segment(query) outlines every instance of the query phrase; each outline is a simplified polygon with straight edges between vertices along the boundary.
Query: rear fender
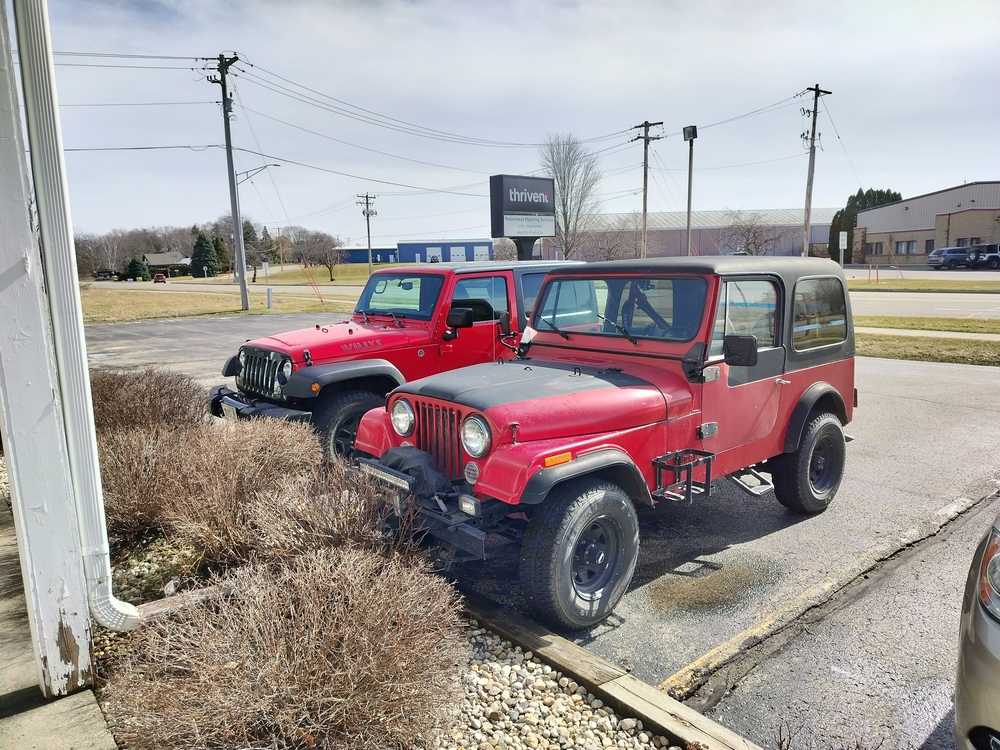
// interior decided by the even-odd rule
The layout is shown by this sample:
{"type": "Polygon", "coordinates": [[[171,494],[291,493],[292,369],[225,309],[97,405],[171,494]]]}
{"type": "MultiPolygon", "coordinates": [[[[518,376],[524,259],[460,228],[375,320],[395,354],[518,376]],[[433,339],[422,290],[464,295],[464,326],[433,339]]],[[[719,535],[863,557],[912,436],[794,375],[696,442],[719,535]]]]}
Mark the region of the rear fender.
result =
{"type": "Polygon", "coordinates": [[[404,377],[394,365],[384,359],[370,359],[339,362],[300,368],[292,374],[283,392],[286,397],[301,398],[315,398],[328,386],[347,381],[367,381],[379,384],[374,390],[382,391],[378,395],[383,395],[394,388],[406,382],[404,377]]]}
{"type": "Polygon", "coordinates": [[[609,448],[585,454],[572,461],[552,467],[542,469],[535,473],[527,483],[520,497],[520,504],[532,505],[541,504],[554,487],[575,478],[588,475],[598,477],[617,484],[635,501],[653,505],[653,501],[648,488],[640,470],[628,455],[620,450],[609,448]]]}
{"type": "Polygon", "coordinates": [[[805,391],[792,411],[787,430],[783,449],[785,453],[791,453],[798,449],[810,417],[814,410],[819,409],[835,414],[844,426],[848,422],[846,406],[840,393],[831,385],[825,382],[816,382],[805,391]]]}

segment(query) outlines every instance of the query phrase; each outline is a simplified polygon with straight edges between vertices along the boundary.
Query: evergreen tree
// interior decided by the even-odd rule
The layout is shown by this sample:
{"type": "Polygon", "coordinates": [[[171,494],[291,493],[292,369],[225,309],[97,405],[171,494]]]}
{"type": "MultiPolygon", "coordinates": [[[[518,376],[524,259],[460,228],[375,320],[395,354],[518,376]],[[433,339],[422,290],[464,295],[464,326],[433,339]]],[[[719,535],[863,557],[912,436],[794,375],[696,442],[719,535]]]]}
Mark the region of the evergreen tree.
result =
{"type": "Polygon", "coordinates": [[[831,223],[828,248],[831,259],[840,262],[839,237],[840,232],[844,231],[848,232],[848,257],[853,245],[853,231],[857,223],[856,218],[858,211],[902,200],[901,194],[892,190],[870,189],[863,191],[859,188],[858,192],[848,198],[845,208],[836,212],[831,223]]]}
{"type": "Polygon", "coordinates": [[[125,270],[125,277],[142,281],[148,281],[151,277],[149,270],[142,260],[137,256],[133,256],[129,262],[125,270]]]}
{"type": "Polygon", "coordinates": [[[199,232],[193,248],[192,259],[192,275],[197,278],[208,276],[215,276],[218,272],[218,263],[216,255],[216,251],[211,241],[209,241],[203,233],[199,232]]]}
{"type": "Polygon", "coordinates": [[[274,262],[275,250],[275,244],[269,233],[266,225],[262,230],[260,241],[260,249],[265,258],[270,262],[274,262]]]}
{"type": "Polygon", "coordinates": [[[231,269],[231,263],[228,248],[222,237],[215,237],[212,242],[215,251],[217,268],[219,273],[228,273],[231,269]]]}

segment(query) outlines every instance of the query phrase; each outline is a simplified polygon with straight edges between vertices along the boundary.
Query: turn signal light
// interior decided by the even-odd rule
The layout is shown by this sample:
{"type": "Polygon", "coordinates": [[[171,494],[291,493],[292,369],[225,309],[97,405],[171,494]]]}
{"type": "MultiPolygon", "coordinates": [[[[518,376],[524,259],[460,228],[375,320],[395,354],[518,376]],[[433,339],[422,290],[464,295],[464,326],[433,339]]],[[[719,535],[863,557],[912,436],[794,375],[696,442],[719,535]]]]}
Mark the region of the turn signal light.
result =
{"type": "Polygon", "coordinates": [[[320,391],[320,387],[319,383],[312,383],[311,386],[311,391],[315,393],[320,391]]]}
{"type": "Polygon", "coordinates": [[[558,454],[546,457],[543,461],[543,465],[546,467],[550,467],[566,463],[572,460],[572,452],[566,452],[564,453],[558,454]]]}

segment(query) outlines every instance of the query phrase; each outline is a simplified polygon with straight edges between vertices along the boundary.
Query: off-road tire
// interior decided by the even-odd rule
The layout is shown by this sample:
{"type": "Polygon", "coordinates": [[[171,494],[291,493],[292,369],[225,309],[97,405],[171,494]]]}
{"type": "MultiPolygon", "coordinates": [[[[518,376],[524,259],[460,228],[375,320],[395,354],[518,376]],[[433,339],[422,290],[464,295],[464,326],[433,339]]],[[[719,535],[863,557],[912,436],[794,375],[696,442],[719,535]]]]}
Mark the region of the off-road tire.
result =
{"type": "Polygon", "coordinates": [[[796,451],[778,456],[768,461],[776,497],[781,504],[793,511],[806,514],[814,514],[824,511],[836,495],[843,477],[846,455],[846,444],[840,420],[832,413],[824,412],[815,415],[809,424],[796,451]]]}
{"type": "Polygon", "coordinates": [[[385,397],[366,391],[347,391],[324,399],[313,411],[313,422],[320,433],[325,457],[351,457],[360,419],[368,410],[385,405],[385,397]]]}
{"type": "Polygon", "coordinates": [[[994,257],[989,259],[987,265],[989,269],[997,269],[1000,264],[1000,259],[994,257]]]}
{"type": "Polygon", "coordinates": [[[639,542],[638,519],[630,498],[618,485],[592,478],[582,478],[558,486],[533,513],[520,546],[520,581],[524,595],[534,610],[548,622],[569,630],[589,628],[604,619],[616,606],[630,583],[638,556],[639,542]]]}

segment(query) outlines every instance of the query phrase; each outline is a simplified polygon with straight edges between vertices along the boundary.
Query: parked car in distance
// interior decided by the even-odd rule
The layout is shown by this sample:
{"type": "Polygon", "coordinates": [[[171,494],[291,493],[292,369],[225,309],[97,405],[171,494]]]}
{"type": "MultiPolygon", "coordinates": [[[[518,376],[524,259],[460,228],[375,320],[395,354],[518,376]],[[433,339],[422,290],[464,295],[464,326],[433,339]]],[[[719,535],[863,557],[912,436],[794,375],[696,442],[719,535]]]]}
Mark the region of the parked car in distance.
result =
{"type": "Polygon", "coordinates": [[[153,280],[154,284],[157,283],[165,283],[167,282],[165,274],[158,273],[153,276],[153,280]]]}
{"type": "Polygon", "coordinates": [[[118,280],[118,274],[116,271],[109,269],[100,269],[93,272],[95,280],[118,280]]]}
{"type": "Polygon", "coordinates": [[[967,264],[969,268],[982,268],[997,269],[1000,265],[1000,245],[994,244],[978,244],[969,247],[968,259],[967,264]]]}
{"type": "Polygon", "coordinates": [[[727,477],[755,499],[770,493],[793,513],[816,514],[826,509],[840,488],[847,454],[843,430],[858,403],[854,380],[854,330],[843,270],[831,260],[793,257],[715,256],[603,262],[555,267],[545,279],[519,347],[519,358],[465,367],[400,385],[389,396],[386,408],[372,409],[362,417],[355,442],[359,469],[386,484],[397,511],[440,542],[443,564],[487,557],[486,534],[497,533],[520,540],[520,582],[528,602],[543,619],[565,629],[589,628],[609,615],[627,589],[638,559],[639,527],[636,506],[695,501],[712,495],[714,481],[727,477]]]}
{"type": "Polygon", "coordinates": [[[438,372],[512,356],[543,278],[551,269],[569,264],[563,261],[483,262],[438,263],[380,269],[369,278],[352,315],[338,321],[325,320],[311,327],[248,341],[226,363],[221,374],[235,378],[236,391],[222,385],[211,389],[212,414],[232,418],[270,417],[310,422],[319,430],[327,455],[346,455],[351,452],[358,423],[365,411],[385,404],[385,394],[403,383],[438,372]],[[507,332],[500,331],[504,319],[507,332]]]}
{"type": "Polygon", "coordinates": [[[955,718],[954,735],[958,750],[993,750],[1000,747],[1000,516],[998,516],[980,542],[973,557],[964,593],[960,622],[960,640],[955,692],[955,718]]]}
{"type": "Polygon", "coordinates": [[[969,257],[969,248],[965,247],[952,247],[948,248],[940,248],[933,251],[928,257],[927,261],[929,266],[939,270],[943,268],[954,269],[960,266],[967,266],[969,257]]]}

